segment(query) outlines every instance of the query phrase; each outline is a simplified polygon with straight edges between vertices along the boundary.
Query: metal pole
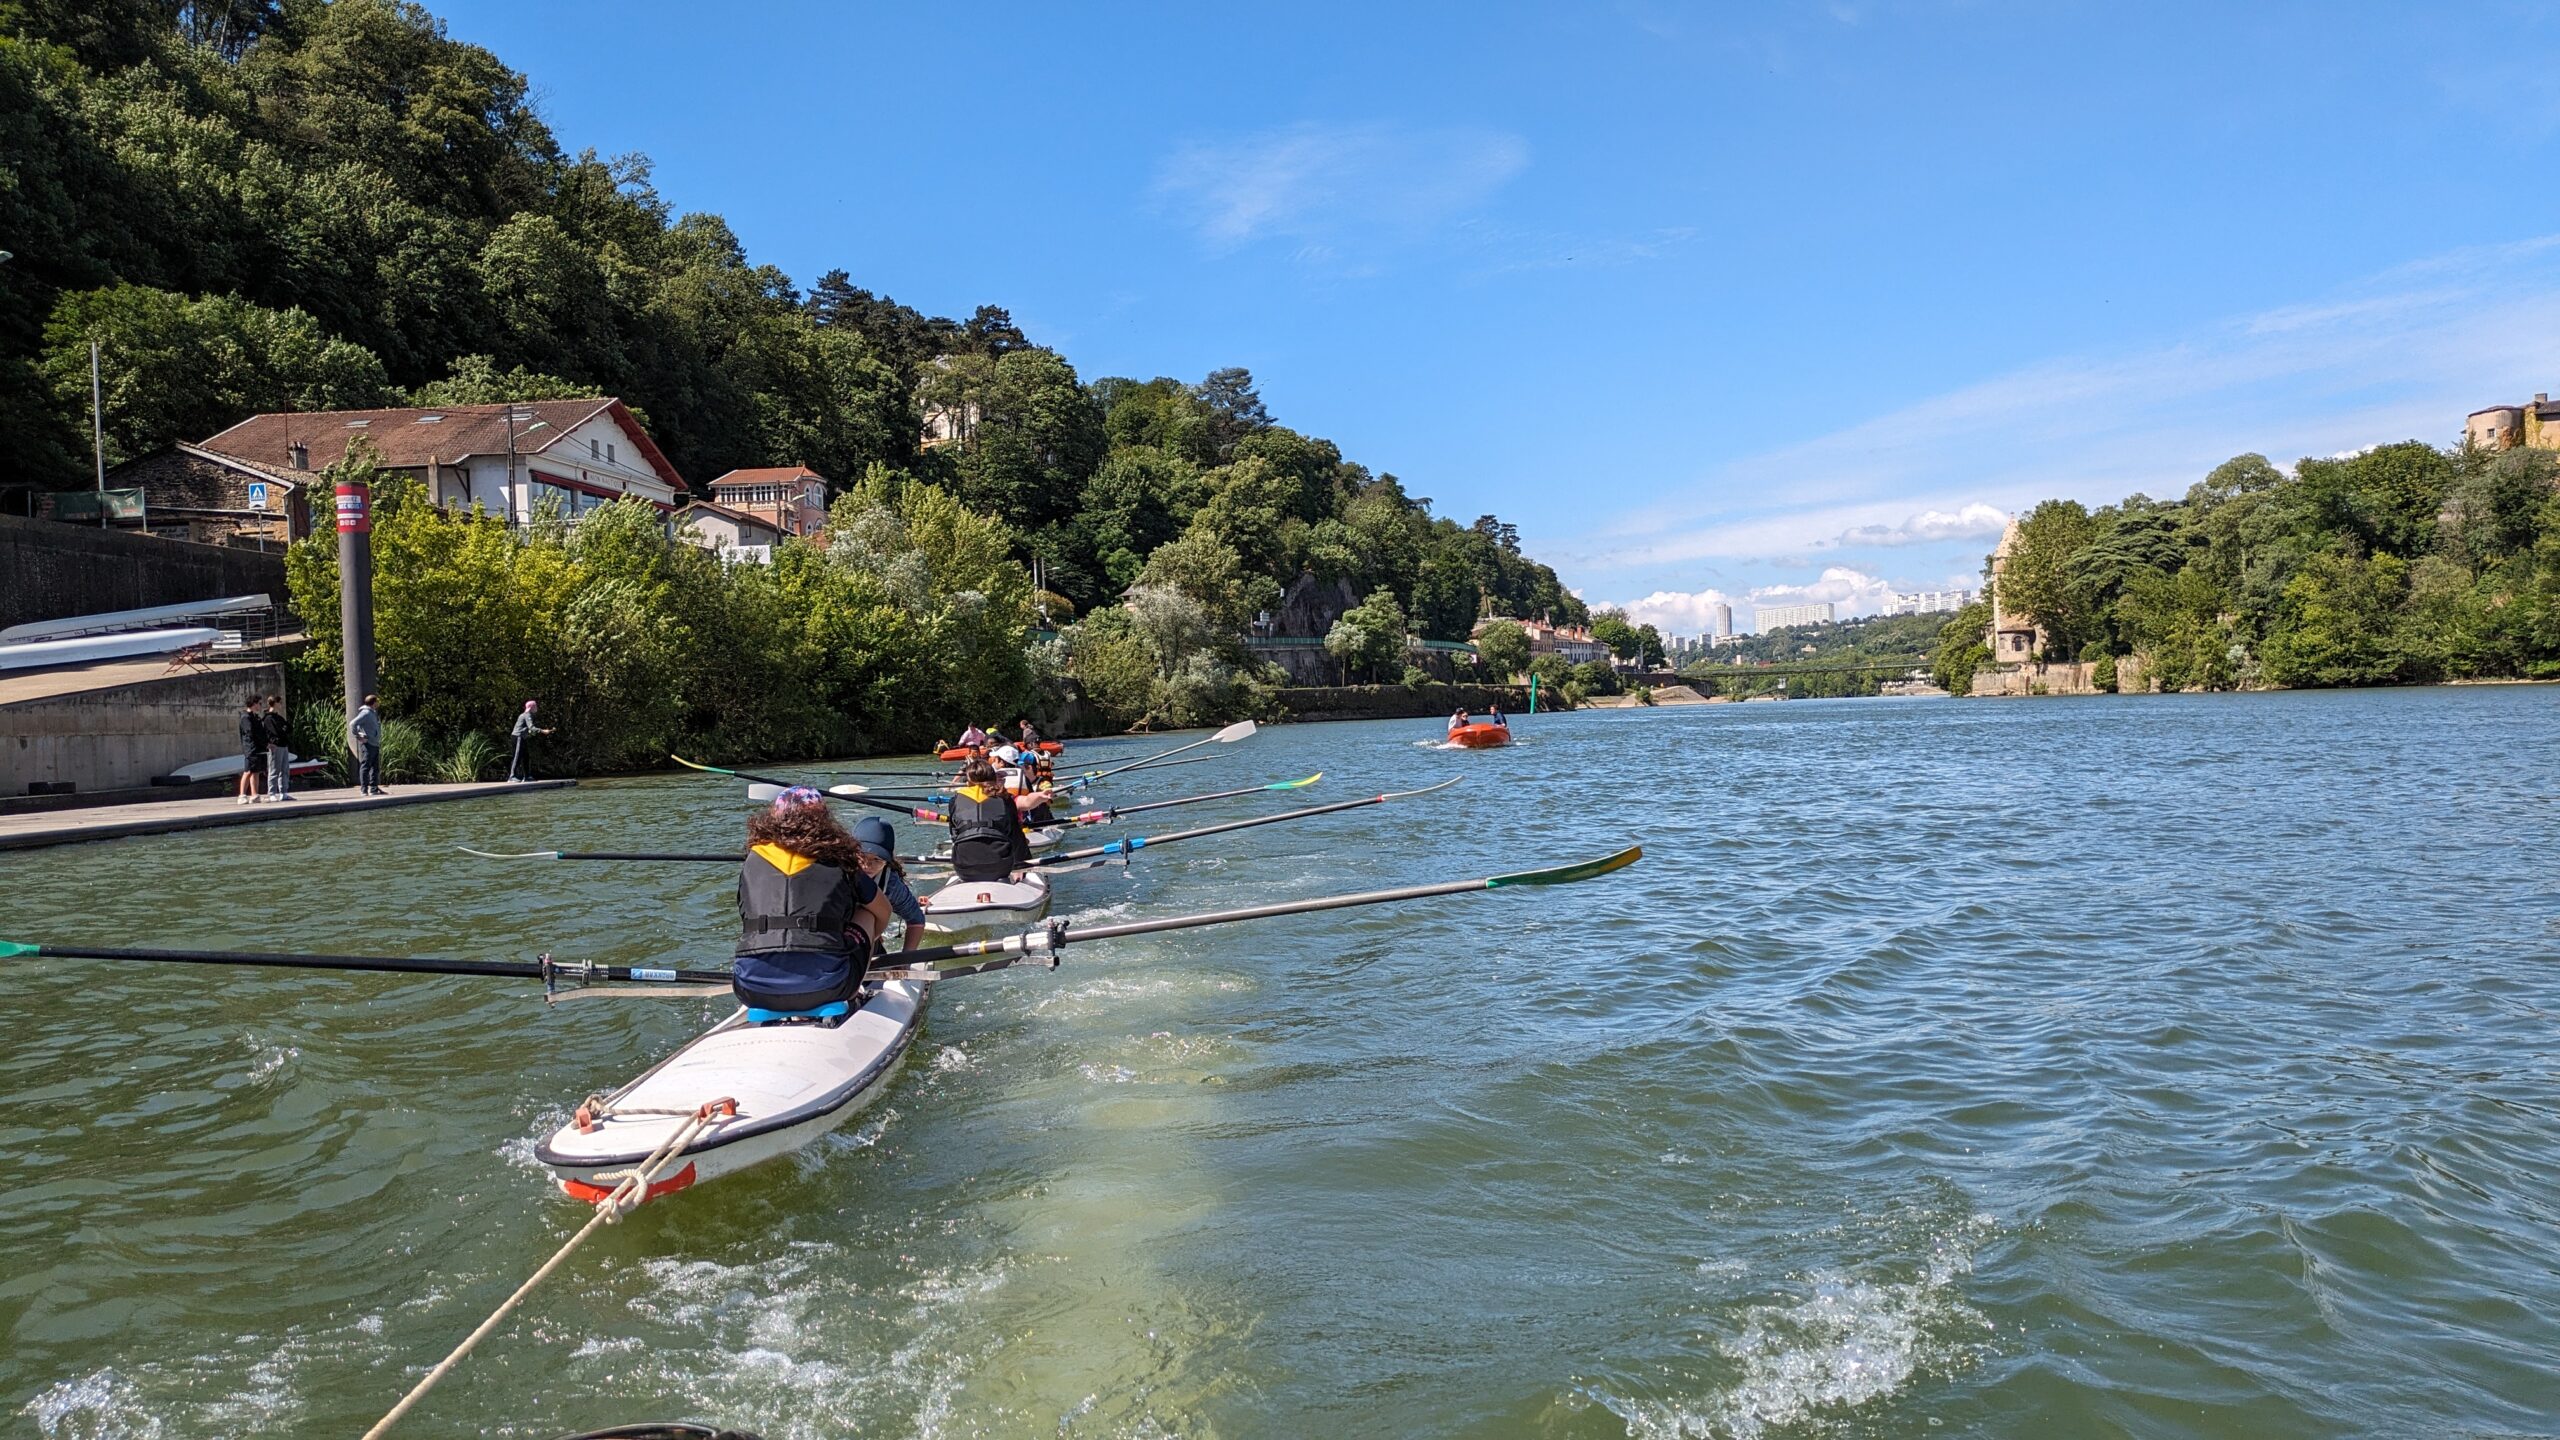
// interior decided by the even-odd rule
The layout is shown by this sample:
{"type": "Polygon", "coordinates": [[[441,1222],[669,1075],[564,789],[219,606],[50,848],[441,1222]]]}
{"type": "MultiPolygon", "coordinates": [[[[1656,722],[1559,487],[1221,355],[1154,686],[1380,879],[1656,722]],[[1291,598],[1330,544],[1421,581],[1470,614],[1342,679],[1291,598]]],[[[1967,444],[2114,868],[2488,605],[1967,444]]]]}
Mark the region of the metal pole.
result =
{"type": "Polygon", "coordinates": [[[93,430],[93,445],[95,464],[95,477],[99,514],[99,524],[102,529],[108,526],[107,508],[104,499],[105,468],[103,454],[102,389],[100,358],[100,343],[94,336],[90,343],[92,366],[93,430]]]}
{"type": "Polygon", "coordinates": [[[340,480],[334,488],[341,578],[341,608],[344,715],[353,716],[362,705],[363,697],[376,689],[370,530],[370,486],[365,481],[340,480]]]}

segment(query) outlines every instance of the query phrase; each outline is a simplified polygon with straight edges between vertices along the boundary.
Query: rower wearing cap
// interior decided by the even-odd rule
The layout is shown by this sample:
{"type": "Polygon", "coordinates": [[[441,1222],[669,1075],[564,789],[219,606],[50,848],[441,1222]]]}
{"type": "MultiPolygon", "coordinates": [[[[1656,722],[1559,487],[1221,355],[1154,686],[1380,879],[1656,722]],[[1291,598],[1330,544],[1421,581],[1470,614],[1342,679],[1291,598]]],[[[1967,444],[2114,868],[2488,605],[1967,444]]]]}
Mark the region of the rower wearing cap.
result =
{"type": "Polygon", "coordinates": [[[884,932],[890,909],[876,883],[862,872],[861,849],[813,788],[797,786],[784,790],[769,807],[750,818],[737,892],[741,926],[732,973],[734,992],[754,1023],[791,1019],[833,1019],[847,1014],[867,968],[875,937],[884,932]]]}
{"type": "Polygon", "coordinates": [[[895,833],[887,819],[868,815],[855,821],[850,831],[859,851],[858,864],[861,873],[878,887],[891,912],[904,924],[902,950],[912,951],[922,946],[927,930],[927,915],[913,892],[895,852],[895,833]]]}

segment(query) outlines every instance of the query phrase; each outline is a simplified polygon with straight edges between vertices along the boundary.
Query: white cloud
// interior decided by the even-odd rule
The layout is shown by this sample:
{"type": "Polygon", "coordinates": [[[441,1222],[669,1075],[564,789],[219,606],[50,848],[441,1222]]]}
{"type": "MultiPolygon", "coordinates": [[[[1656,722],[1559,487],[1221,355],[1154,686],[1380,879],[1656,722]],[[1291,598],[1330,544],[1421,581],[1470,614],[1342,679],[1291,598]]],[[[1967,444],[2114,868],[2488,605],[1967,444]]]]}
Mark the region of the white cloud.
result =
{"type": "Polygon", "coordinates": [[[2452,441],[2465,414],[2481,405],[2555,388],[2549,336],[2560,331],[2560,235],[2459,251],[2394,268],[2334,295],[2244,315],[2146,350],[2045,360],[1886,411],[1805,442],[1711,463],[1654,487],[1680,499],[1632,510],[1577,537],[1530,536],[1533,548],[1585,576],[1617,574],[1640,584],[1674,578],[1657,572],[1705,559],[1790,561],[1843,545],[1915,544],[1976,534],[1966,521],[1989,509],[2021,511],[2054,496],[2108,504],[2134,492],[2175,496],[2233,454],[2256,450],[2279,463],[2413,437],[2452,441]]]}
{"type": "Polygon", "coordinates": [[[1715,628],[1715,607],[1719,604],[1733,605],[1737,611],[1736,626],[1748,623],[1748,604],[1744,598],[1713,589],[1694,592],[1658,591],[1620,606],[1633,625],[1653,624],[1663,633],[1691,634],[1712,633],[1715,628]]]}
{"type": "Polygon", "coordinates": [[[1998,537],[2007,525],[2008,513],[1995,506],[1974,502],[1953,511],[1930,509],[1915,514],[1897,525],[1862,525],[1843,532],[1827,544],[1826,548],[1844,546],[1890,547],[1966,538],[1998,537]]]}
{"type": "Polygon", "coordinates": [[[1294,256],[1308,262],[1331,259],[1351,231],[1368,238],[1409,237],[1481,204],[1528,165],[1528,145],[1514,134],[1473,128],[1417,129],[1382,124],[1328,125],[1301,123],[1226,142],[1194,142],[1178,147],[1159,167],[1154,192],[1215,248],[1225,249],[1272,236],[1295,241],[1294,256]]]}
{"type": "Polygon", "coordinates": [[[1839,618],[1879,612],[1894,589],[1884,578],[1844,566],[1825,567],[1817,581],[1802,585],[1782,584],[1756,587],[1749,593],[1755,609],[1763,606],[1832,602],[1839,618]]]}

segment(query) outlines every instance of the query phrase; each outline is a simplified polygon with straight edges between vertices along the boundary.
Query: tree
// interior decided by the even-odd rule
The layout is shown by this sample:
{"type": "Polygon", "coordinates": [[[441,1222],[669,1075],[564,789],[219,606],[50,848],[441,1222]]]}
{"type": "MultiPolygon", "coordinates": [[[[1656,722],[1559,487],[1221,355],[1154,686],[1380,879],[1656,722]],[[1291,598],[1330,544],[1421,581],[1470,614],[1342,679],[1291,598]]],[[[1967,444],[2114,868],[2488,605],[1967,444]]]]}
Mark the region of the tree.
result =
{"type": "Polygon", "coordinates": [[[1932,681],[1954,696],[1969,695],[1974,673],[1991,663],[1991,650],[1985,638],[1991,619],[1989,604],[1978,601],[1957,611],[1940,629],[1932,659],[1932,681]]]}
{"type": "Polygon", "coordinates": [[[2075,501],[2050,500],[2038,505],[2019,523],[2017,539],[1996,582],[2001,604],[2011,617],[2029,617],[2044,630],[2047,653],[2059,656],[2074,655],[2092,627],[2093,618],[2082,591],[2074,585],[2073,562],[2097,534],[2097,527],[2086,508],[2075,501]]]}
{"type": "Polygon", "coordinates": [[[1500,620],[1488,625],[1476,635],[1473,643],[1483,664],[1498,678],[1505,681],[1525,670],[1530,665],[1531,645],[1525,630],[1514,621],[1500,620]]]}
{"type": "Polygon", "coordinates": [[[1356,677],[1372,678],[1401,664],[1408,638],[1404,613],[1391,592],[1381,588],[1337,620],[1325,640],[1326,649],[1356,677]]]}

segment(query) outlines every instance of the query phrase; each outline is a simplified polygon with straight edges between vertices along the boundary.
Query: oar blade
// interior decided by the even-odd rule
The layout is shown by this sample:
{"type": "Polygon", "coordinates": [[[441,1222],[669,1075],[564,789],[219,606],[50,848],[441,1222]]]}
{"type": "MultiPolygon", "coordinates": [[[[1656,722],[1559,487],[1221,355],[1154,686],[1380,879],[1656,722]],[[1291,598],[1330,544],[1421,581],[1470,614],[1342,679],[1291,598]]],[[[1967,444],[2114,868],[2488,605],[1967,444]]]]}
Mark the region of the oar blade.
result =
{"type": "Polygon", "coordinates": [[[1484,884],[1486,889],[1570,884],[1612,873],[1634,864],[1642,855],[1642,846],[1632,846],[1612,855],[1568,866],[1489,877],[1484,884]]]}

